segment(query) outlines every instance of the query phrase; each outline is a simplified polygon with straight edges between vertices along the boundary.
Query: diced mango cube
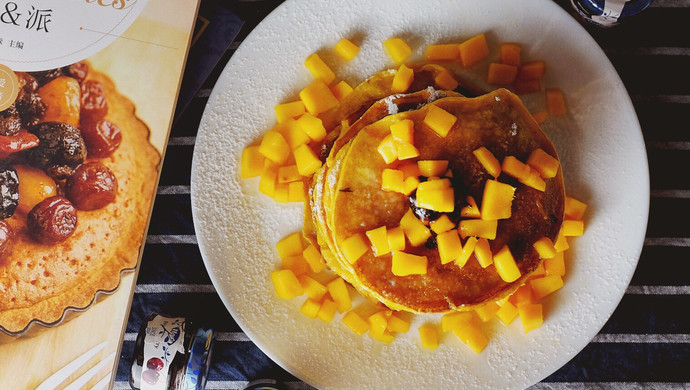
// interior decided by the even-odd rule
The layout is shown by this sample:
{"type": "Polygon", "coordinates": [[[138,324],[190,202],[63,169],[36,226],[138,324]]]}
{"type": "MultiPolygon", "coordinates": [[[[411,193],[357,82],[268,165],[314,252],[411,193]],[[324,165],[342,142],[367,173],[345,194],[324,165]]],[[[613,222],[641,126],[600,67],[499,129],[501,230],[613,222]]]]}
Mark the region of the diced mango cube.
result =
{"type": "Polygon", "coordinates": [[[414,73],[413,69],[406,67],[404,64],[399,67],[394,76],[392,81],[391,90],[393,92],[401,93],[407,91],[412,83],[414,79],[414,73]]]}
{"type": "Polygon", "coordinates": [[[484,34],[482,33],[471,38],[458,45],[460,56],[460,61],[463,67],[469,67],[488,57],[489,53],[489,49],[484,34]]]}
{"type": "Polygon", "coordinates": [[[530,172],[528,176],[523,179],[518,180],[523,184],[543,192],[546,188],[546,184],[544,180],[537,171],[533,170],[532,171],[530,167],[530,172]]]}
{"type": "Polygon", "coordinates": [[[281,133],[292,150],[296,149],[299,145],[305,144],[311,141],[311,138],[306,134],[302,128],[295,119],[290,118],[282,124],[278,125],[283,128],[279,132],[281,133]]]}
{"type": "Polygon", "coordinates": [[[518,307],[524,304],[533,303],[534,300],[531,288],[529,284],[525,284],[521,286],[510,296],[509,301],[518,307]]]}
{"type": "Polygon", "coordinates": [[[438,234],[444,233],[449,231],[455,227],[455,225],[450,219],[447,214],[442,214],[439,218],[431,222],[430,225],[431,230],[438,234]]]}
{"type": "Polygon", "coordinates": [[[467,262],[470,258],[474,252],[476,245],[478,241],[477,237],[472,236],[468,238],[464,245],[460,255],[455,262],[459,267],[463,267],[467,262]]]}
{"type": "Polygon", "coordinates": [[[518,314],[518,308],[509,301],[506,301],[501,304],[500,308],[496,311],[496,315],[505,325],[509,325],[516,318],[518,314]]]}
{"type": "Polygon", "coordinates": [[[322,166],[322,162],[320,160],[311,148],[307,144],[302,144],[295,149],[293,153],[295,158],[296,165],[300,174],[307,177],[313,174],[322,166]]]}
{"type": "Polygon", "coordinates": [[[326,285],[330,296],[336,304],[338,313],[343,313],[349,310],[352,306],[352,304],[348,289],[343,278],[337,277],[326,285]]]}
{"type": "Polygon", "coordinates": [[[278,183],[276,179],[274,187],[272,198],[278,203],[287,203],[289,194],[288,193],[289,189],[287,183],[278,183]]]}
{"type": "Polygon", "coordinates": [[[316,80],[299,92],[299,97],[304,104],[308,112],[315,116],[338,106],[339,102],[325,83],[319,80],[316,80]]]}
{"type": "Polygon", "coordinates": [[[421,344],[424,349],[428,349],[432,350],[437,349],[439,344],[438,340],[438,336],[436,328],[433,324],[428,323],[419,327],[418,330],[419,331],[421,344]]]}
{"type": "Polygon", "coordinates": [[[406,142],[404,143],[414,144],[414,121],[407,119],[393,123],[390,127],[390,130],[394,140],[400,142],[406,142]]]}
{"type": "Polygon", "coordinates": [[[419,150],[413,145],[409,143],[403,142],[395,142],[396,149],[397,155],[399,160],[405,160],[413,158],[418,157],[420,154],[419,150]]]}
{"type": "Polygon", "coordinates": [[[533,80],[541,78],[545,73],[545,61],[530,61],[532,62],[527,62],[521,65],[520,68],[518,78],[522,80],[533,80]]]}
{"type": "Polygon", "coordinates": [[[301,233],[297,232],[291,234],[279,241],[276,245],[277,250],[280,258],[284,259],[289,256],[301,255],[304,249],[302,244],[302,240],[301,233]]]}
{"type": "Polygon", "coordinates": [[[287,203],[289,200],[289,188],[287,183],[276,183],[275,185],[273,197],[274,200],[279,203],[287,203]]]}
{"type": "Polygon", "coordinates": [[[564,253],[560,252],[556,253],[554,257],[547,259],[543,261],[545,271],[545,275],[549,276],[553,275],[557,275],[563,277],[565,274],[565,268],[564,253]]]}
{"type": "Polygon", "coordinates": [[[518,44],[514,43],[507,42],[503,43],[499,46],[500,58],[500,63],[519,67],[521,64],[521,48],[518,44]]]}
{"type": "Polygon", "coordinates": [[[461,220],[459,226],[459,231],[462,238],[465,238],[469,236],[482,237],[487,239],[492,240],[496,238],[497,225],[497,220],[488,221],[490,220],[483,220],[478,219],[474,220],[461,220]]]}
{"type": "Polygon", "coordinates": [[[451,129],[457,120],[457,117],[441,108],[435,105],[427,105],[428,109],[425,117],[423,121],[428,126],[435,132],[442,137],[445,137],[451,129]]]}
{"type": "Polygon", "coordinates": [[[521,272],[517,266],[508,246],[506,245],[495,254],[493,259],[496,270],[501,278],[506,282],[512,282],[516,280],[521,276],[521,272]]]}
{"type": "Polygon", "coordinates": [[[532,169],[536,170],[540,174],[542,178],[551,178],[555,177],[558,171],[560,164],[558,160],[539,148],[533,151],[528,158],[526,162],[532,169]]]}
{"type": "Polygon", "coordinates": [[[538,124],[542,124],[547,119],[548,115],[549,114],[545,111],[542,111],[538,112],[532,113],[532,115],[534,119],[538,124]]]}
{"type": "Polygon", "coordinates": [[[369,323],[360,316],[354,311],[349,311],[343,316],[342,320],[345,325],[354,332],[359,335],[363,335],[365,333],[369,330],[369,323]]]}
{"type": "Polygon", "coordinates": [[[278,124],[279,123],[283,123],[292,118],[296,118],[300,116],[304,113],[306,109],[304,103],[300,100],[276,105],[274,108],[278,124]]]}
{"type": "Polygon", "coordinates": [[[556,254],[556,250],[551,240],[547,237],[543,237],[535,242],[533,245],[535,249],[539,255],[541,259],[548,259],[553,258],[556,254]]]}
{"type": "Polygon", "coordinates": [[[479,327],[471,323],[469,323],[463,326],[457,327],[452,330],[455,335],[466,345],[476,353],[480,353],[488,344],[488,339],[481,331],[479,327]]]}
{"type": "Polygon", "coordinates": [[[384,333],[375,333],[369,332],[370,337],[383,343],[388,344],[392,343],[394,341],[394,337],[390,332],[386,331],[382,332],[384,333]]]}
{"type": "Polygon", "coordinates": [[[356,262],[360,257],[366,253],[369,247],[365,241],[362,234],[356,233],[344,240],[341,244],[341,249],[347,259],[351,264],[356,262]]]}
{"type": "Polygon", "coordinates": [[[498,304],[494,302],[489,302],[475,309],[475,311],[479,317],[484,323],[492,319],[500,308],[498,304]]]}
{"type": "Polygon", "coordinates": [[[560,275],[552,275],[530,280],[529,283],[535,299],[539,300],[563,287],[564,283],[560,275]]]}
{"type": "Polygon", "coordinates": [[[582,220],[588,204],[586,204],[576,199],[566,196],[565,203],[565,215],[566,219],[578,220],[582,220]]]}
{"type": "Polygon", "coordinates": [[[264,162],[264,169],[259,180],[259,191],[263,194],[272,198],[275,194],[276,190],[276,184],[278,181],[278,166],[272,161],[267,158],[264,162]]]}
{"type": "Polygon", "coordinates": [[[389,332],[402,333],[408,333],[410,326],[410,322],[394,314],[388,318],[387,329],[389,332]]]}
{"type": "Polygon", "coordinates": [[[302,255],[312,271],[315,273],[319,273],[325,269],[326,265],[324,260],[318,249],[314,245],[310,244],[302,251],[302,255]]]}
{"type": "Polygon", "coordinates": [[[284,269],[288,269],[292,271],[297,276],[307,273],[309,270],[309,265],[306,261],[303,256],[299,255],[292,255],[281,259],[282,267],[284,269]]]}
{"type": "Polygon", "coordinates": [[[502,171],[511,176],[519,180],[527,179],[531,172],[531,168],[527,165],[523,163],[513,156],[506,156],[503,161],[501,165],[502,171]]]}
{"type": "Polygon", "coordinates": [[[321,307],[321,303],[310,298],[308,298],[303,304],[301,308],[300,307],[300,312],[310,318],[316,318],[318,312],[321,307]]]}
{"type": "Polygon", "coordinates": [[[277,177],[278,183],[287,183],[295,181],[302,181],[302,175],[299,174],[296,164],[292,164],[294,165],[282,166],[278,168],[278,173],[277,177]]]}
{"type": "Polygon", "coordinates": [[[330,89],[332,93],[336,98],[338,101],[342,101],[343,99],[353,91],[353,89],[348,83],[344,81],[340,81],[332,87],[330,89]]]}
{"type": "Polygon", "coordinates": [[[336,303],[332,300],[327,298],[321,303],[321,307],[317,313],[316,317],[322,321],[327,323],[333,320],[336,310],[336,303]]]}
{"type": "Polygon", "coordinates": [[[449,60],[453,60],[457,59],[459,55],[458,44],[432,44],[428,45],[425,53],[425,61],[449,60]]]}
{"type": "Polygon", "coordinates": [[[424,176],[429,177],[440,176],[446,172],[448,168],[448,160],[418,160],[417,163],[420,173],[424,176]]]}
{"type": "MultiPolygon", "coordinates": [[[[414,214],[410,208],[402,218],[401,217],[400,225],[412,246],[416,247],[424,244],[431,235],[430,231],[414,214]]],[[[390,250],[394,250],[392,244],[390,250]]]]}
{"type": "Polygon", "coordinates": [[[487,180],[484,188],[482,200],[481,218],[487,220],[508,219],[512,214],[512,203],[516,188],[510,185],[493,180],[487,180]]]}
{"type": "Polygon", "coordinates": [[[554,88],[547,88],[546,91],[546,96],[547,110],[550,115],[563,115],[567,113],[567,110],[563,94],[560,89],[554,88]]]}
{"type": "Polygon", "coordinates": [[[299,275],[297,277],[299,281],[303,288],[305,294],[310,298],[318,302],[327,292],[327,288],[323,285],[314,279],[306,275],[299,275]]]}
{"type": "Polygon", "coordinates": [[[406,178],[403,184],[403,194],[407,195],[408,196],[414,191],[415,191],[420,183],[420,181],[418,177],[412,176],[406,178]]]}
{"type": "Polygon", "coordinates": [[[393,252],[392,257],[392,273],[397,276],[405,276],[417,274],[427,274],[427,265],[428,261],[426,256],[419,256],[402,252],[393,252]]]}
{"type": "Polygon", "coordinates": [[[439,179],[441,178],[431,177],[428,181],[423,182],[423,190],[428,190],[432,191],[436,190],[449,189],[452,187],[449,179],[447,178],[439,179]]]}
{"type": "Polygon", "coordinates": [[[462,251],[462,245],[460,239],[458,235],[457,230],[451,230],[437,235],[437,245],[441,262],[442,264],[446,264],[458,258],[462,251]]]}
{"type": "Polygon", "coordinates": [[[264,161],[265,157],[259,151],[260,145],[247,146],[249,147],[244,148],[241,157],[241,170],[240,174],[242,178],[249,178],[259,176],[262,174],[264,166],[264,161]]]}
{"type": "Polygon", "coordinates": [[[385,168],[382,173],[382,189],[388,191],[398,192],[402,193],[404,190],[404,176],[402,171],[391,169],[385,168]]]}
{"type": "Polygon", "coordinates": [[[529,332],[542,326],[543,320],[542,305],[538,303],[534,304],[525,304],[518,306],[518,310],[521,320],[525,334],[529,332]]]}
{"type": "Polygon", "coordinates": [[[390,253],[387,230],[385,225],[365,232],[366,235],[371,243],[374,254],[377,257],[390,253]]]}
{"type": "Polygon", "coordinates": [[[518,73],[518,67],[511,65],[499,63],[490,63],[488,68],[487,81],[489,84],[496,85],[507,85],[511,84],[515,80],[518,73]]]}
{"type": "Polygon", "coordinates": [[[485,268],[492,264],[493,264],[493,255],[491,251],[490,245],[487,239],[482,237],[478,239],[474,249],[474,254],[481,267],[485,268]]]}
{"type": "Polygon", "coordinates": [[[453,212],[455,204],[454,189],[450,186],[438,189],[435,182],[450,181],[447,179],[439,179],[422,182],[418,185],[416,195],[418,206],[424,208],[440,212],[453,212]]]}
{"type": "Polygon", "coordinates": [[[398,157],[398,149],[395,141],[392,135],[388,134],[379,144],[377,150],[386,163],[389,164],[396,160],[398,157]]]}
{"type": "Polygon", "coordinates": [[[437,74],[434,79],[434,83],[440,88],[444,90],[450,90],[450,91],[454,90],[458,87],[459,83],[448,69],[437,74]]]}
{"type": "Polygon", "coordinates": [[[308,135],[311,140],[318,142],[322,141],[325,137],[327,132],[322,122],[322,120],[309,113],[305,113],[296,121],[303,131],[308,135]]]}
{"type": "Polygon", "coordinates": [[[534,303],[535,299],[532,295],[532,289],[528,283],[527,283],[517,288],[514,293],[510,295],[509,302],[518,307],[527,303],[534,303]]]}
{"type": "Polygon", "coordinates": [[[568,237],[577,236],[582,236],[584,233],[584,224],[582,220],[564,220],[562,224],[561,230],[564,236],[568,237]]]}
{"type": "Polygon", "coordinates": [[[304,182],[301,179],[300,181],[296,181],[288,183],[288,202],[304,202],[306,199],[304,182]]]}
{"type": "Polygon", "coordinates": [[[458,327],[466,325],[471,323],[473,319],[473,315],[471,311],[454,311],[443,315],[441,319],[441,326],[442,332],[450,331],[458,327]]]}
{"type": "Polygon", "coordinates": [[[557,252],[563,252],[568,249],[569,249],[569,245],[565,236],[563,233],[563,229],[561,229],[554,244],[554,248],[555,248],[557,252]]]}
{"type": "Polygon", "coordinates": [[[490,175],[496,178],[500,175],[501,171],[501,165],[497,158],[493,154],[493,153],[483,146],[473,151],[473,153],[478,160],[490,175]]]}
{"type": "Polygon", "coordinates": [[[360,48],[348,39],[343,38],[335,45],[334,50],[343,60],[348,61],[352,60],[356,56],[360,50],[360,48]]]}
{"type": "Polygon", "coordinates": [[[402,227],[398,226],[387,231],[387,238],[390,251],[401,251],[405,249],[405,235],[404,231],[402,227]]]}
{"type": "Polygon", "coordinates": [[[461,208],[461,216],[468,218],[480,218],[481,216],[480,210],[476,202],[472,196],[467,196],[466,199],[467,205],[461,208]]]}
{"type": "Polygon", "coordinates": [[[323,82],[327,85],[334,81],[335,75],[333,71],[328,66],[320,57],[317,53],[313,53],[305,59],[304,65],[309,71],[315,79],[323,82]]]}
{"type": "Polygon", "coordinates": [[[259,147],[259,152],[265,157],[276,163],[280,164],[284,162],[288,159],[291,149],[283,136],[280,133],[270,130],[265,133],[263,138],[259,147]]]}
{"type": "Polygon", "coordinates": [[[417,162],[413,161],[405,161],[398,165],[396,169],[403,171],[405,179],[410,178],[408,177],[413,177],[417,178],[417,177],[421,176],[421,172],[419,169],[417,162]]]}
{"type": "Polygon", "coordinates": [[[298,279],[292,271],[288,269],[284,269],[282,270],[274,271],[271,273],[271,277],[277,296],[282,299],[290,299],[299,296],[303,294],[303,289],[298,279]]]}
{"type": "Polygon", "coordinates": [[[370,333],[381,334],[387,330],[388,318],[385,311],[378,311],[368,317],[369,329],[370,333]]]}
{"type": "Polygon", "coordinates": [[[394,62],[399,63],[405,61],[412,53],[411,49],[408,44],[399,38],[389,38],[383,42],[383,46],[386,52],[391,58],[394,62]]]}

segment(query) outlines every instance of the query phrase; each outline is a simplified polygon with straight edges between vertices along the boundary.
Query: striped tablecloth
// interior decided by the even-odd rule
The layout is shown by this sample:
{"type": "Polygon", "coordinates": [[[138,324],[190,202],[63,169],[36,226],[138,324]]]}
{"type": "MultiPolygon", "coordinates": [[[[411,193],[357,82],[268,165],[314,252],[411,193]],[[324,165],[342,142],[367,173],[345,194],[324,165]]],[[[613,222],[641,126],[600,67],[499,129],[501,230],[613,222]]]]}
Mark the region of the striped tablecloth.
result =
{"type": "MultiPolygon", "coordinates": [[[[641,124],[647,147],[651,178],[651,207],[647,235],[639,264],[630,286],[614,314],[590,344],[566,365],[533,388],[540,389],[589,388],[619,389],[658,388],[690,388],[690,206],[690,114],[690,0],[656,0],[652,7],[637,17],[616,28],[604,30],[585,26],[611,60],[630,93],[641,124]]],[[[208,389],[242,389],[249,381],[260,378],[274,378],[292,388],[310,388],[272,362],[244,334],[222,304],[204,268],[193,228],[190,201],[190,170],[198,123],[214,83],[227,61],[249,32],[272,10],[282,2],[275,0],[227,0],[214,2],[237,16],[238,34],[213,71],[173,127],[168,147],[116,377],[115,389],[126,389],[136,333],[148,313],[159,312],[197,318],[214,328],[218,333],[208,385],[208,389]]],[[[560,5],[570,11],[569,0],[556,0],[560,5]]],[[[215,0],[203,0],[203,6],[215,0]]]]}

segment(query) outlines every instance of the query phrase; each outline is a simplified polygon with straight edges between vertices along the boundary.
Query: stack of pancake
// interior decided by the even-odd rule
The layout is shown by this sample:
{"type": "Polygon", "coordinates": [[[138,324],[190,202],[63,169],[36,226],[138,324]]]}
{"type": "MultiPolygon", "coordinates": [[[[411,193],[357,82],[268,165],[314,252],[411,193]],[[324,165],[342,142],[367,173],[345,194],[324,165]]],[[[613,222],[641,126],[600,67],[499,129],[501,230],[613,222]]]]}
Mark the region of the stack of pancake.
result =
{"type": "MultiPolygon", "coordinates": [[[[434,81],[446,69],[434,64],[412,65],[415,80],[404,94],[394,94],[391,85],[396,71],[383,71],[369,78],[344,99],[333,120],[341,123],[330,133],[322,150],[323,166],[312,178],[305,214],[304,235],[311,243],[318,246],[330,269],[350,283],[365,297],[394,309],[420,313],[473,309],[480,305],[506,297],[518,288],[541,261],[533,245],[541,237],[556,240],[563,218],[565,196],[561,169],[554,178],[546,179],[546,189],[542,192],[503,174],[497,179],[516,188],[510,218],[499,220],[495,239],[489,241],[493,254],[508,245],[522,277],[512,282],[504,282],[493,265],[484,268],[473,258],[461,267],[452,262],[442,265],[433,235],[425,245],[414,247],[408,242],[403,252],[428,257],[427,273],[399,276],[393,275],[391,253],[377,257],[370,249],[354,263],[349,262],[342,250],[342,243],[350,236],[384,226],[390,229],[400,226],[400,220],[411,208],[410,196],[382,189],[382,171],[387,168],[395,168],[397,163],[387,164],[376,148],[390,132],[390,125],[405,119],[414,121],[414,145],[421,154],[414,160],[447,160],[454,192],[456,210],[464,206],[469,195],[480,204],[486,181],[493,178],[473,154],[474,150],[485,146],[500,162],[508,155],[525,162],[535,149],[541,149],[552,156],[557,156],[556,150],[517,96],[502,88],[477,97],[465,97],[478,90],[467,86],[451,91],[440,88],[434,81]],[[443,138],[423,123],[430,106],[437,106],[458,118],[448,134],[443,138]]],[[[456,224],[463,218],[455,211],[449,214],[456,224]]]]}

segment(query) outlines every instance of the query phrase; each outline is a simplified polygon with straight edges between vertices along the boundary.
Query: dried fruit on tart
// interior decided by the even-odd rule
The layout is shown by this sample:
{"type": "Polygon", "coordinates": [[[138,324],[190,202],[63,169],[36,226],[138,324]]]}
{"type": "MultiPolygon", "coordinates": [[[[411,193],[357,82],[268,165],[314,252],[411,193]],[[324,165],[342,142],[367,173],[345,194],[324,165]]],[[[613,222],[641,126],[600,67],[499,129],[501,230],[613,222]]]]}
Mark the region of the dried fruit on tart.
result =
{"type": "Polygon", "coordinates": [[[112,81],[105,75],[94,70],[84,61],[61,68],[31,73],[17,72],[21,88],[15,103],[0,114],[0,259],[0,329],[12,336],[20,335],[34,322],[45,324],[58,323],[69,308],[80,309],[90,305],[98,291],[113,291],[119,284],[121,271],[135,268],[147,219],[160,157],[158,151],[149,143],[149,129],[134,114],[134,105],[117,91],[112,81]]]}

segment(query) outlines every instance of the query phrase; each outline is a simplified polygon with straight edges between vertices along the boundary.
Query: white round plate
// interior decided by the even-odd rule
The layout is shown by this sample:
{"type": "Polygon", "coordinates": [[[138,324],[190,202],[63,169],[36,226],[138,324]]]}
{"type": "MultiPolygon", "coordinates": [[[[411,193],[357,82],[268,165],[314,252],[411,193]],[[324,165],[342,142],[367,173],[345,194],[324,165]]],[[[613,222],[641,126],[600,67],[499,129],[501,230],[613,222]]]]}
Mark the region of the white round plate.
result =
{"type": "MultiPolygon", "coordinates": [[[[319,388],[379,389],[384,388],[524,388],[541,380],[569,361],[596,335],[619,303],[633,274],[644,241],[649,203],[649,175],[643,138],[630,98],[608,59],[585,30],[553,2],[545,0],[498,1],[449,1],[351,0],[334,2],[290,0],[274,10],[247,38],[232,57],[213,90],[201,122],[194,152],[191,185],[193,214],[199,247],[214,285],[229,311],[248,336],[273,360],[299,378],[319,388]],[[519,319],[507,327],[494,320],[487,327],[490,343],[480,355],[472,352],[451,334],[442,335],[440,347],[434,351],[422,350],[416,328],[430,317],[416,316],[411,329],[389,345],[352,333],[338,318],[327,324],[298,313],[304,297],[286,301],[277,298],[268,275],[280,265],[274,243],[302,227],[302,204],[281,205],[258,193],[258,179],[240,180],[240,156],[244,147],[258,141],[264,132],[275,124],[273,105],[293,100],[311,78],[302,61],[316,51],[330,63],[338,76],[353,85],[377,71],[393,66],[384,54],[381,43],[389,37],[402,37],[413,47],[413,61],[422,59],[425,46],[433,43],[458,42],[484,32],[492,50],[491,57],[468,71],[484,78],[487,63],[498,61],[498,43],[512,41],[522,45],[524,60],[546,60],[548,68],[543,85],[563,89],[569,112],[565,117],[550,117],[543,126],[560,153],[568,194],[589,204],[585,236],[570,240],[565,286],[544,301],[544,326],[525,335],[519,319]],[[347,64],[333,56],[332,47],[344,36],[359,42],[362,51],[347,64]]],[[[543,93],[527,103],[529,108],[543,108],[543,93]]]]}

